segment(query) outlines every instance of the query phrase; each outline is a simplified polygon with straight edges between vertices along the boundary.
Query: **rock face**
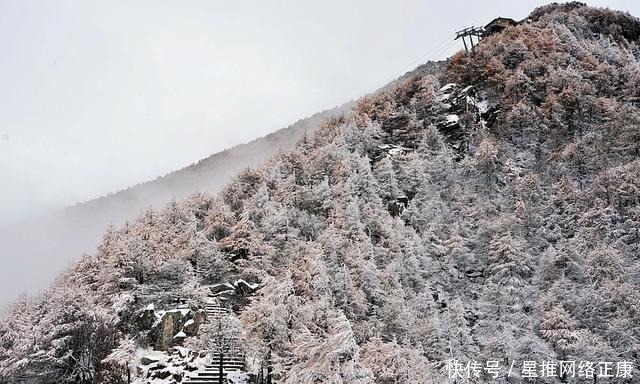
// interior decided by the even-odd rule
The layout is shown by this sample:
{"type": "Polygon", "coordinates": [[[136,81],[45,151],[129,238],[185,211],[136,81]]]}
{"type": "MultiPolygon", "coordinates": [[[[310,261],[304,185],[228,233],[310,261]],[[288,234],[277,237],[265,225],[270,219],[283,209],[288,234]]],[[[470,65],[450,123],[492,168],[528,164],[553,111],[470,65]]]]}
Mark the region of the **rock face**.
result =
{"type": "Polygon", "coordinates": [[[174,336],[178,332],[174,332],[174,329],[180,329],[182,321],[182,316],[181,312],[166,312],[162,317],[158,326],[159,328],[158,338],[156,338],[155,347],[158,350],[167,350],[173,346],[174,336]]]}
{"type": "Polygon", "coordinates": [[[206,316],[204,310],[196,310],[188,308],[176,309],[165,311],[156,311],[151,307],[146,307],[139,315],[136,322],[140,330],[147,330],[147,341],[157,350],[166,351],[177,345],[180,345],[186,336],[193,336],[197,335],[200,325],[205,321],[206,316]]]}
{"type": "Polygon", "coordinates": [[[258,282],[251,283],[241,279],[239,279],[234,282],[226,282],[212,285],[208,287],[210,291],[210,297],[222,299],[225,301],[227,307],[236,312],[240,312],[244,307],[250,303],[252,297],[263,285],[258,282]]]}
{"type": "Polygon", "coordinates": [[[185,322],[183,326],[183,332],[188,336],[193,336],[197,335],[200,325],[204,322],[206,315],[203,310],[198,310],[193,317],[185,322]]]}
{"type": "Polygon", "coordinates": [[[156,315],[152,304],[141,311],[137,317],[135,322],[138,329],[145,330],[150,329],[156,321],[156,315]]]}
{"type": "Polygon", "coordinates": [[[182,346],[183,343],[187,336],[183,331],[179,331],[173,338],[173,345],[178,346],[182,346]]]}
{"type": "Polygon", "coordinates": [[[468,115],[474,116],[476,119],[480,117],[482,113],[486,112],[486,106],[476,98],[476,91],[474,87],[470,86],[463,88],[457,84],[451,83],[442,87],[438,92],[438,99],[443,103],[445,110],[436,124],[439,130],[458,151],[465,151],[468,143],[468,131],[464,125],[464,117],[468,115]]]}

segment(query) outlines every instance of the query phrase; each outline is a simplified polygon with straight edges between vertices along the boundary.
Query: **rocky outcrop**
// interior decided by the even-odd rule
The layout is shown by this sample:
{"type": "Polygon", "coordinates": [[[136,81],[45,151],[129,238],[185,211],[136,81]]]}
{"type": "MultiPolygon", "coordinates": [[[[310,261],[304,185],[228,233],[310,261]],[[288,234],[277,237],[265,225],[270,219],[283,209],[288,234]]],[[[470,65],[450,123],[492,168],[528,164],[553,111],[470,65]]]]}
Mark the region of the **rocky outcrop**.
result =
{"type": "Polygon", "coordinates": [[[149,355],[143,356],[140,364],[137,368],[139,378],[144,378],[145,382],[157,382],[153,380],[160,380],[164,383],[173,384],[184,382],[191,372],[197,371],[199,366],[203,365],[209,360],[208,357],[182,347],[172,347],[165,353],[153,352],[149,355]]]}
{"type": "Polygon", "coordinates": [[[166,351],[175,346],[181,345],[185,337],[197,335],[200,325],[205,321],[206,315],[205,311],[201,309],[181,308],[164,311],[156,311],[151,304],[140,312],[136,320],[139,329],[147,332],[147,338],[149,345],[151,345],[157,350],[166,351]]]}
{"type": "Polygon", "coordinates": [[[234,311],[239,312],[247,305],[250,303],[251,299],[262,286],[262,284],[258,282],[251,283],[242,279],[238,279],[232,283],[228,282],[208,286],[210,293],[210,297],[222,300],[226,303],[226,307],[234,311]]]}
{"type": "Polygon", "coordinates": [[[184,319],[185,315],[183,312],[177,311],[170,311],[163,314],[156,328],[155,346],[156,350],[167,350],[174,345],[174,336],[178,333],[185,321],[184,319]]]}
{"type": "Polygon", "coordinates": [[[457,84],[450,83],[442,87],[438,92],[438,99],[445,105],[445,112],[436,123],[439,130],[446,138],[449,143],[457,150],[462,151],[466,149],[468,138],[468,132],[465,128],[461,117],[465,115],[469,112],[469,105],[474,103],[469,103],[473,98],[475,91],[473,87],[467,87],[463,89],[457,84]]]}
{"type": "Polygon", "coordinates": [[[153,304],[150,304],[139,313],[135,320],[135,323],[138,329],[143,330],[147,330],[151,328],[156,321],[156,316],[153,304]]]}
{"type": "Polygon", "coordinates": [[[206,315],[205,311],[200,310],[195,312],[194,316],[186,321],[183,326],[183,332],[188,336],[193,336],[197,335],[200,325],[205,321],[206,315]]]}

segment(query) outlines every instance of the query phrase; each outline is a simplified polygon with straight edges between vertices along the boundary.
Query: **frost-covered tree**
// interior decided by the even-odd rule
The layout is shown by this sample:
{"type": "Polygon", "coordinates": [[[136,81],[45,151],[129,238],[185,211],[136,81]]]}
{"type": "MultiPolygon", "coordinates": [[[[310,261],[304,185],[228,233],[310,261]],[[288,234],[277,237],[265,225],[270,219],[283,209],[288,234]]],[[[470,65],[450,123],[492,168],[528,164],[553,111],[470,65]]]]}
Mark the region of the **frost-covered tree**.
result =
{"type": "Polygon", "coordinates": [[[354,338],[350,323],[344,315],[329,313],[327,319],[326,330],[313,332],[304,329],[295,338],[294,362],[286,376],[285,383],[315,383],[319,381],[333,384],[350,383],[356,383],[360,384],[373,383],[373,376],[370,371],[363,366],[360,361],[360,349],[354,338]]]}
{"type": "Polygon", "coordinates": [[[114,374],[122,371],[120,379],[125,383],[131,383],[134,372],[133,369],[136,363],[135,358],[135,354],[139,345],[135,341],[125,336],[106,358],[101,361],[112,368],[114,374]]]}
{"type": "Polygon", "coordinates": [[[543,339],[547,341],[564,361],[567,355],[572,351],[572,346],[578,340],[577,324],[570,314],[561,306],[554,306],[543,313],[540,325],[540,333],[543,339]]]}
{"type": "Polygon", "coordinates": [[[447,308],[447,330],[449,359],[456,359],[464,361],[468,361],[473,360],[475,355],[479,351],[471,335],[471,330],[465,317],[465,308],[461,298],[456,297],[447,308]]]}

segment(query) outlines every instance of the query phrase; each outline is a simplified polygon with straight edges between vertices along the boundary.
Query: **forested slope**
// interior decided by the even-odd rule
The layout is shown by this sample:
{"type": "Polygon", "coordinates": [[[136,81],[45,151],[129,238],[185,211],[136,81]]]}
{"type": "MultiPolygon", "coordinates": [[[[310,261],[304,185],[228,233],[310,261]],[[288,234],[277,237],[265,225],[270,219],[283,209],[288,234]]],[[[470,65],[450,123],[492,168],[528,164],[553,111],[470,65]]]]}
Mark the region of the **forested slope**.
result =
{"type": "MultiPolygon", "coordinates": [[[[445,360],[498,360],[506,368],[513,362],[550,360],[629,361],[640,364],[640,158],[640,110],[634,102],[640,95],[640,22],[629,14],[572,4],[539,7],[522,23],[481,41],[473,54],[458,53],[439,75],[413,74],[399,84],[360,101],[353,111],[330,120],[317,133],[262,166],[241,173],[216,196],[198,194],[157,212],[149,211],[134,222],[106,234],[96,256],[83,258],[38,302],[19,301],[0,326],[0,382],[28,378],[28,382],[72,381],[84,360],[94,370],[87,382],[123,382],[122,369],[102,360],[126,339],[146,348],[144,335],[133,320],[148,303],[169,302],[174,295],[201,301],[200,276],[189,272],[204,269],[207,282],[223,282],[240,278],[263,285],[256,298],[238,309],[249,351],[274,365],[275,383],[448,383],[445,360]]],[[[469,382],[506,382],[504,376],[494,380],[485,371],[469,382]]],[[[549,376],[531,382],[559,382],[561,378],[549,376]]]]}
{"type": "Polygon", "coordinates": [[[342,106],[318,113],[300,120],[292,125],[247,143],[214,154],[193,164],[160,177],[105,196],[71,206],[46,215],[0,228],[0,292],[0,313],[4,312],[5,306],[22,292],[33,294],[48,286],[53,280],[53,275],[63,271],[84,253],[94,253],[102,234],[112,225],[119,226],[136,217],[143,211],[151,207],[159,209],[174,199],[182,199],[197,191],[215,194],[236,175],[245,168],[258,166],[282,150],[290,148],[306,134],[311,134],[319,128],[324,119],[338,115],[351,107],[352,103],[347,103],[342,106]],[[21,280],[14,279],[13,276],[22,276],[21,280]]]}

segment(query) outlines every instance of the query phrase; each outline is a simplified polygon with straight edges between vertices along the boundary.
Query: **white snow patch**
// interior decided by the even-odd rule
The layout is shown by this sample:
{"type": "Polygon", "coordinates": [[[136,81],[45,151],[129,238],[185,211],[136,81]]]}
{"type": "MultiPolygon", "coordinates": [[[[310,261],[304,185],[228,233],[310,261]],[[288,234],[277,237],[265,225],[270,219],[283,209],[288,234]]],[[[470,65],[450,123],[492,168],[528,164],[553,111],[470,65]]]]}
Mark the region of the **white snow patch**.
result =
{"type": "Polygon", "coordinates": [[[478,103],[477,102],[473,97],[467,95],[466,98],[466,103],[469,104],[470,104],[474,106],[478,103]]]}
{"type": "Polygon", "coordinates": [[[155,309],[155,307],[153,303],[148,304],[145,308],[145,311],[154,311],[155,309]]]}
{"type": "MultiPolygon", "coordinates": [[[[215,294],[216,297],[224,295],[231,294],[235,292],[235,290],[224,290],[226,291],[222,291],[215,294]]],[[[221,300],[223,299],[222,297],[221,300]]]]}
{"type": "Polygon", "coordinates": [[[476,106],[480,113],[485,113],[487,112],[489,108],[488,101],[486,100],[482,100],[477,102],[476,106]]]}
{"type": "Polygon", "coordinates": [[[441,88],[440,88],[439,92],[443,93],[452,88],[456,86],[458,84],[454,83],[449,83],[447,84],[441,88]]]}
{"type": "Polygon", "coordinates": [[[182,358],[186,358],[190,349],[186,349],[188,348],[177,346],[172,347],[177,351],[179,356],[182,358]]]}
{"type": "Polygon", "coordinates": [[[488,101],[486,100],[480,100],[480,101],[470,96],[466,96],[466,102],[476,107],[476,108],[480,113],[484,113],[488,111],[488,101]]]}
{"type": "Polygon", "coordinates": [[[211,289],[214,289],[222,286],[226,287],[229,289],[235,289],[235,287],[231,284],[228,282],[224,282],[226,283],[218,284],[214,284],[208,287],[211,289]]]}
{"type": "Polygon", "coordinates": [[[459,116],[454,114],[450,114],[452,115],[447,115],[445,118],[448,124],[452,124],[460,122],[459,121],[459,116]]]}
{"type": "Polygon", "coordinates": [[[148,365],[155,364],[159,361],[160,361],[161,357],[157,356],[154,356],[146,355],[142,357],[152,362],[148,365]]]}
{"type": "Polygon", "coordinates": [[[233,284],[236,286],[240,283],[242,283],[246,285],[252,289],[253,290],[258,289],[256,288],[260,287],[260,284],[258,283],[251,284],[247,282],[243,279],[239,279],[233,284]]]}
{"type": "Polygon", "coordinates": [[[137,351],[139,354],[143,354],[146,356],[150,356],[156,358],[161,358],[167,355],[164,353],[166,352],[153,350],[144,349],[140,349],[137,351]]]}
{"type": "Polygon", "coordinates": [[[446,93],[441,95],[440,95],[436,98],[440,101],[443,101],[448,100],[451,96],[451,94],[450,93],[446,93]]]}
{"type": "Polygon", "coordinates": [[[186,316],[190,311],[190,309],[188,308],[176,308],[178,309],[173,309],[165,311],[168,313],[172,313],[179,312],[184,316],[186,316]]]}
{"type": "Polygon", "coordinates": [[[388,151],[389,155],[394,156],[401,154],[404,152],[404,148],[398,147],[399,148],[395,148],[391,149],[388,151]]]}
{"type": "Polygon", "coordinates": [[[182,331],[178,332],[173,338],[175,339],[180,338],[185,338],[188,336],[182,331]]]}
{"type": "Polygon", "coordinates": [[[243,372],[239,372],[235,371],[237,372],[229,372],[227,375],[227,379],[230,383],[235,384],[248,384],[249,382],[249,377],[247,373],[243,372]]]}

